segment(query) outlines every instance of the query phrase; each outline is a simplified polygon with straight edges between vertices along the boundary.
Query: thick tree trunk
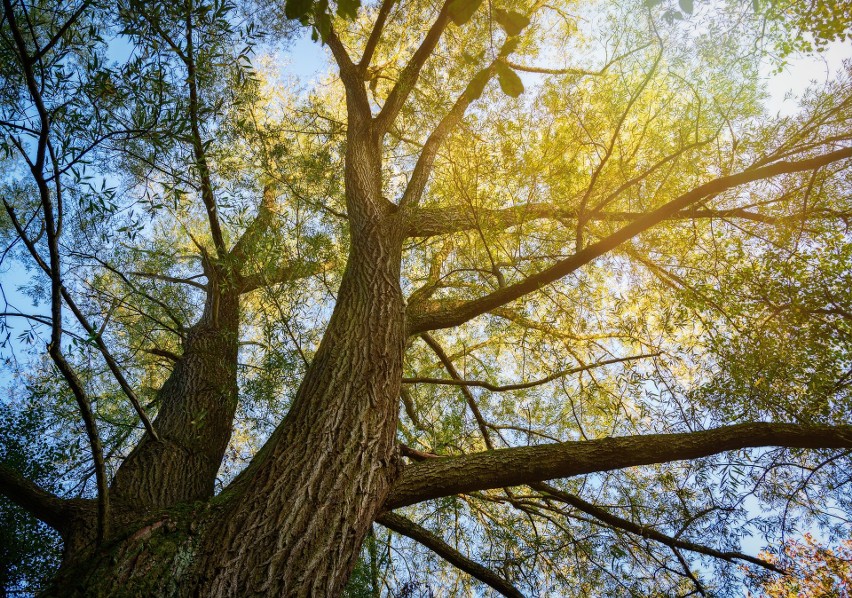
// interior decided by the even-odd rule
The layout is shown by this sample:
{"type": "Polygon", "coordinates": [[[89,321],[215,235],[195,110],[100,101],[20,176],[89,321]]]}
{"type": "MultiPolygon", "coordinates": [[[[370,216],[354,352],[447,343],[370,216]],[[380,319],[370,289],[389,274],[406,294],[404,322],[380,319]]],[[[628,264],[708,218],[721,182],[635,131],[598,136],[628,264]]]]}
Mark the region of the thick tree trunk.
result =
{"type": "Polygon", "coordinates": [[[255,468],[245,474],[238,487],[239,497],[227,511],[225,527],[210,535],[205,547],[213,576],[204,582],[204,596],[262,595],[279,596],[336,596],[348,577],[364,537],[382,505],[396,473],[394,442],[403,345],[403,307],[398,286],[373,260],[359,259],[346,275],[328,331],[287,418],[255,468]]]}
{"type": "Polygon", "coordinates": [[[224,519],[227,523],[211,533],[205,541],[203,558],[208,577],[201,586],[203,596],[334,596],[340,593],[356,561],[360,545],[382,505],[398,470],[395,441],[405,333],[404,302],[399,284],[402,236],[401,221],[381,195],[378,144],[369,133],[349,139],[347,158],[347,189],[352,238],[348,263],[329,325],[286,419],[248,469],[234,485],[224,519]]]}
{"type": "Polygon", "coordinates": [[[190,563],[188,548],[197,544],[213,512],[191,503],[213,497],[214,482],[230,437],[237,400],[236,372],[239,322],[239,296],[235,291],[221,291],[213,276],[202,316],[186,333],[182,355],[158,394],[159,410],[153,426],[159,437],[158,441],[146,434],[117,471],[110,490],[112,499],[111,526],[116,532],[102,548],[94,550],[96,511],[90,501],[78,501],[66,507],[63,524],[64,556],[62,568],[48,594],[65,596],[184,595],[190,563]]]}
{"type": "Polygon", "coordinates": [[[351,228],[349,260],[327,330],[285,420],[250,465],[221,496],[211,499],[213,481],[228,440],[236,401],[235,376],[238,311],[236,297],[209,301],[204,317],[188,336],[184,355],[161,392],[162,405],[154,425],[162,440],[145,438],[120,469],[113,485],[119,534],[102,550],[71,555],[51,593],[56,595],[257,596],[339,596],[356,561],[363,540],[381,508],[399,470],[395,439],[405,337],[405,307],[399,282],[404,223],[394,207],[381,196],[380,163],[377,140],[367,131],[350,142],[347,157],[347,190],[351,228]]]}

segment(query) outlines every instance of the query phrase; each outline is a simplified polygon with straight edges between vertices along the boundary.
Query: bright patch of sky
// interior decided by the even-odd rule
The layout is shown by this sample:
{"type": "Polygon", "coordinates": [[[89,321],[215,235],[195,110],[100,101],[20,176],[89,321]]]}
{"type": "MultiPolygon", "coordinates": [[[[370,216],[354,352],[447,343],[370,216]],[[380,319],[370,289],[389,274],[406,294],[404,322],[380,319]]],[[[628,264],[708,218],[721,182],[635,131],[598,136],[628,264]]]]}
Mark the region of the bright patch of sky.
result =
{"type": "Polygon", "coordinates": [[[835,79],[840,71],[844,69],[844,61],[852,61],[852,43],[834,42],[822,53],[798,57],[790,62],[781,72],[773,72],[775,67],[764,64],[762,75],[766,78],[769,95],[768,107],[771,113],[777,112],[784,116],[796,113],[798,104],[797,98],[811,85],[823,85],[835,79]]]}
{"type": "Polygon", "coordinates": [[[310,31],[306,29],[302,36],[296,40],[286,53],[284,67],[286,74],[296,77],[302,85],[310,86],[311,83],[315,83],[321,76],[328,72],[331,65],[330,55],[326,47],[322,46],[319,42],[315,42],[310,39],[310,31]]]}

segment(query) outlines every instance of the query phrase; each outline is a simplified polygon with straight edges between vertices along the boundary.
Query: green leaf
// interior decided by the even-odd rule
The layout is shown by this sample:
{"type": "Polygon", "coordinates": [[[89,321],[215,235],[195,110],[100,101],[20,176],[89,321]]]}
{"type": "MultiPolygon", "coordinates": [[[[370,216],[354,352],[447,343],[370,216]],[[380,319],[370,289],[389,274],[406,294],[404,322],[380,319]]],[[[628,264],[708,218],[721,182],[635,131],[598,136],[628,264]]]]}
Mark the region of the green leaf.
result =
{"type": "Polygon", "coordinates": [[[497,64],[497,74],[502,91],[511,97],[516,98],[520,96],[524,91],[524,86],[519,76],[509,67],[501,62],[497,64]]]}
{"type": "Polygon", "coordinates": [[[361,5],[361,0],[337,0],[337,13],[340,17],[354,21],[357,16],[357,12],[361,5]]]}
{"type": "Polygon", "coordinates": [[[510,36],[517,36],[529,25],[530,21],[529,17],[515,11],[508,11],[501,9],[494,10],[494,17],[497,22],[506,32],[510,36]]]}
{"type": "Polygon", "coordinates": [[[448,13],[453,22],[457,25],[461,26],[471,19],[473,15],[482,3],[483,0],[451,0],[451,1],[448,7],[448,13]]]}
{"type": "Polygon", "coordinates": [[[694,8],[693,4],[693,0],[679,0],[679,5],[684,12],[691,15],[693,12],[694,8]]]}
{"type": "Polygon", "coordinates": [[[490,78],[488,70],[480,70],[473,78],[468,86],[467,91],[471,98],[471,100],[476,100],[481,96],[490,78]]]}
{"type": "Polygon", "coordinates": [[[286,0],[285,7],[285,16],[289,19],[300,19],[306,16],[310,10],[312,5],[312,0],[286,0]]]}
{"type": "Polygon", "coordinates": [[[662,3],[662,0],[644,0],[644,5],[648,8],[652,8],[662,3]]]}
{"type": "Polygon", "coordinates": [[[327,13],[323,12],[324,13],[317,14],[315,20],[315,27],[323,43],[325,42],[331,32],[331,18],[327,13]]]}
{"type": "Polygon", "coordinates": [[[678,11],[674,10],[667,10],[663,15],[664,20],[670,25],[676,20],[683,20],[684,18],[682,13],[678,11]]]}
{"type": "Polygon", "coordinates": [[[517,50],[520,42],[519,38],[515,37],[511,37],[504,43],[501,49],[499,54],[500,58],[505,58],[517,50]]]}

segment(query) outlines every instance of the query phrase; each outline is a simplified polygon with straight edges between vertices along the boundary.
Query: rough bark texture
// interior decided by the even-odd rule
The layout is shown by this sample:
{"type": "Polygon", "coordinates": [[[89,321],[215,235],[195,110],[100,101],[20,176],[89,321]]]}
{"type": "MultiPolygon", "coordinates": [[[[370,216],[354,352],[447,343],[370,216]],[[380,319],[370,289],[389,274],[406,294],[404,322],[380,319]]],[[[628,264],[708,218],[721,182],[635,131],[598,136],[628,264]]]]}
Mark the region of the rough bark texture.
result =
{"type": "Polygon", "coordinates": [[[350,140],[347,156],[348,209],[352,223],[352,240],[348,264],[328,328],[286,419],[266,445],[264,451],[234,485],[232,505],[226,509],[226,525],[212,533],[204,545],[210,578],[203,580],[201,594],[207,596],[333,596],[339,594],[355,562],[361,543],[384,501],[397,470],[394,447],[405,335],[404,305],[399,280],[402,235],[399,221],[380,196],[378,145],[369,133],[350,140]]]}
{"type": "Polygon", "coordinates": [[[343,590],[368,529],[378,515],[399,469],[395,439],[405,337],[405,307],[399,283],[403,225],[397,212],[381,195],[378,141],[368,130],[350,142],[347,157],[347,185],[352,234],[349,259],[329,326],[287,416],[249,468],[222,495],[210,501],[213,481],[228,439],[235,405],[236,324],[239,316],[236,297],[211,295],[204,318],[188,333],[184,355],[160,393],[162,405],[154,426],[162,440],[144,439],[118,472],[112,490],[121,505],[135,509],[116,514],[125,524],[109,546],[95,554],[71,560],[52,590],[53,595],[337,596],[343,590]]]}
{"type": "MultiPolygon", "coordinates": [[[[317,415],[309,404],[329,405],[334,415],[320,418],[329,438],[313,436],[303,420],[289,419],[279,430],[268,453],[261,455],[261,464],[246,473],[225,496],[210,501],[178,505],[142,520],[132,511],[118,511],[117,527],[125,532],[93,555],[90,545],[72,547],[77,558],[68,560],[49,596],[151,596],[339,595],[371,521],[394,521],[382,510],[456,493],[657,462],[694,458],[749,447],[777,445],[806,448],[852,448],[852,426],[810,426],[762,423],[735,425],[701,432],[606,439],[489,451],[462,457],[429,459],[407,467],[397,481],[391,431],[369,435],[369,425],[395,423],[395,417],[382,418],[379,405],[388,398],[365,387],[361,375],[349,381],[340,375],[327,382],[321,374],[330,371],[320,366],[305,381],[323,392],[308,396],[305,386],[300,397],[307,402],[301,417],[317,415]],[[348,400],[353,410],[333,401],[333,392],[348,400]],[[366,396],[352,393],[366,388],[366,396]],[[335,432],[344,428],[350,437],[335,432]]],[[[93,501],[67,501],[57,509],[51,496],[29,485],[22,490],[49,515],[69,518],[62,535],[92,527],[96,513],[93,501]]],[[[339,364],[344,355],[367,355],[361,351],[333,352],[326,364],[339,364]]]]}
{"type": "Polygon", "coordinates": [[[111,491],[117,502],[124,502],[143,512],[159,509],[183,502],[206,499],[212,496],[215,478],[230,437],[237,400],[236,370],[239,316],[238,295],[213,289],[209,294],[203,315],[199,322],[187,331],[183,354],[159,393],[159,411],[153,425],[159,436],[159,441],[146,435],[124,462],[116,474],[111,491]]]}
{"type": "MultiPolygon", "coordinates": [[[[420,527],[388,513],[390,509],[438,497],[652,463],[693,458],[746,447],[852,448],[852,428],[750,423],[688,434],[654,435],[486,451],[479,454],[426,460],[401,470],[395,444],[405,342],[410,334],[455,326],[514,301],[573,272],[665,219],[700,215],[697,207],[709,197],[743,184],[780,175],[813,170],[852,157],[851,147],[796,161],[779,161],[707,182],[643,215],[601,214],[627,223],[609,236],[528,277],[475,299],[431,301],[428,287],[407,311],[399,282],[403,242],[406,236],[429,236],[472,228],[471,219],[459,209],[418,208],[439,147],[474,96],[466,91],[428,139],[399,207],[382,197],[382,136],[393,124],[451,18],[451,1],[446,2],[374,119],[363,79],[382,25],[373,30],[363,64],[353,65],[342,42],[330,31],[323,37],[336,59],[347,96],[346,195],[350,242],[347,265],[329,324],[289,412],[251,464],[220,496],[213,497],[214,482],[230,437],[237,400],[236,370],[240,318],[239,294],[304,272],[319,271],[324,265],[293,262],[253,273],[237,272],[256,239],[268,232],[275,199],[268,188],[257,220],[228,253],[220,227],[201,134],[192,46],[192,20],[186,19],[193,150],[216,256],[205,255],[208,281],[204,314],[185,334],[183,352],[158,395],[158,415],[153,423],[158,439],[147,433],[120,467],[108,492],[101,485],[101,504],[112,503],[105,542],[95,546],[98,507],[94,501],[64,501],[0,467],[0,491],[57,529],[65,539],[65,560],[48,596],[281,596],[340,596],[371,524],[382,517],[387,525],[424,543],[456,565],[508,595],[519,595],[516,589],[420,527]]],[[[536,218],[567,215],[552,205],[532,204],[523,208],[482,212],[487,226],[507,227],[536,218]]],[[[55,320],[61,315],[58,253],[52,244],[55,320]]],[[[29,93],[46,116],[31,70],[29,93]]],[[[379,12],[386,17],[392,4],[385,2],[379,12]]]]}
{"type": "Polygon", "coordinates": [[[386,507],[392,509],[429,499],[490,488],[528,484],[550,479],[561,478],[648,464],[693,459],[747,447],[778,446],[801,448],[852,448],[852,426],[806,426],[791,424],[749,423],[696,432],[618,437],[579,442],[571,442],[493,450],[459,457],[428,459],[409,467],[398,481],[387,500],[386,507]]]}

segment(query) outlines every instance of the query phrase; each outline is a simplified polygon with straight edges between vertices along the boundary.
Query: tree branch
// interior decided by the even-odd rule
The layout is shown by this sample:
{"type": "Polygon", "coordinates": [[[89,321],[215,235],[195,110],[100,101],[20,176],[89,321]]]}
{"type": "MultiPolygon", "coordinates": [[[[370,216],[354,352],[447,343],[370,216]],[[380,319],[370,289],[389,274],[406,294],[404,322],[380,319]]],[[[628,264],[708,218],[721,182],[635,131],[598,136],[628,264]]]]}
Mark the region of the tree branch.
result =
{"type": "Polygon", "coordinates": [[[377,132],[380,136],[393,124],[399,112],[414,88],[422,68],[433,51],[450,21],[450,17],[448,9],[451,0],[446,0],[443,5],[436,19],[420,45],[408,63],[401,72],[398,80],[388,96],[382,109],[376,119],[377,132]]]}
{"type": "MultiPolygon", "coordinates": [[[[22,35],[10,0],[3,0],[4,13],[13,37],[15,50],[23,68],[29,94],[38,114],[40,123],[35,162],[30,162],[30,170],[37,186],[43,215],[49,258],[47,270],[51,283],[50,301],[51,305],[51,339],[46,350],[74,395],[86,430],[94,463],[98,490],[97,544],[101,544],[109,535],[110,512],[109,501],[109,492],[102,447],[97,428],[97,423],[88,397],[81,381],[64,356],[61,345],[62,330],[62,311],[63,289],[58,238],[61,233],[62,209],[59,182],[57,178],[57,205],[54,206],[45,176],[47,151],[50,147],[50,129],[51,115],[46,108],[33,68],[33,63],[22,35]]],[[[28,248],[38,263],[40,258],[34,248],[28,248]]],[[[54,169],[56,166],[55,158],[51,152],[54,169]]]]}
{"type": "Polygon", "coordinates": [[[129,274],[136,276],[169,282],[177,284],[186,284],[197,288],[203,291],[207,291],[207,285],[188,278],[180,278],[158,273],[138,271],[131,271],[129,274]]]}
{"type": "Polygon", "coordinates": [[[693,459],[744,448],[775,446],[791,448],[852,448],[852,426],[812,426],[791,424],[747,423],[688,433],[641,435],[493,450],[462,456],[428,460],[408,466],[392,489],[385,503],[385,509],[393,509],[430,499],[480,490],[525,484],[529,485],[550,479],[563,478],[642,465],[693,459]]]}
{"type": "Polygon", "coordinates": [[[240,277],[238,284],[238,292],[242,294],[250,292],[263,287],[312,276],[331,269],[332,262],[324,262],[294,261],[280,266],[269,272],[262,272],[240,277]]]}
{"type": "MultiPolygon", "coordinates": [[[[112,355],[102,337],[102,331],[96,331],[73,299],[70,293],[60,281],[59,288],[62,297],[86,332],[90,339],[94,341],[111,372],[130,402],[148,432],[154,439],[160,440],[152,426],[151,422],[132,388],[126,379],[120,367],[112,355]]],[[[16,232],[37,264],[47,275],[52,277],[50,267],[46,264],[38,253],[34,242],[26,235],[26,231],[20,223],[13,208],[4,200],[4,206],[16,232]]]]}
{"type": "Polygon", "coordinates": [[[34,62],[36,62],[46,55],[61,39],[62,37],[79,18],[88,7],[94,2],[88,0],[81,3],[77,10],[73,13],[42,48],[38,49],[31,59],[34,62]]]}
{"type": "Polygon", "coordinates": [[[220,259],[225,257],[227,253],[223,235],[219,221],[217,207],[213,191],[209,167],[207,160],[204,141],[202,141],[199,122],[200,118],[199,101],[193,43],[192,7],[190,3],[186,21],[186,53],[184,60],[187,70],[187,84],[189,88],[190,96],[189,109],[193,152],[201,183],[201,196],[207,213],[211,234],[217,254],[220,259]]]}
{"type": "Polygon", "coordinates": [[[258,211],[255,217],[249,224],[239,239],[235,242],[230,251],[230,256],[237,264],[238,269],[241,264],[248,256],[250,249],[257,245],[259,241],[270,227],[274,216],[275,195],[272,186],[266,185],[263,190],[261,201],[258,207],[258,211]]]}
{"type": "Polygon", "coordinates": [[[54,529],[62,531],[66,522],[63,510],[64,500],[45,490],[23,476],[8,465],[0,464],[0,493],[25,510],[54,529]]]}
{"type": "Polygon", "coordinates": [[[182,358],[182,356],[168,350],[162,349],[156,347],[149,349],[141,349],[146,353],[157,356],[165,358],[175,363],[179,362],[182,358]]]}
{"type": "Polygon", "coordinates": [[[430,384],[480,387],[495,392],[501,392],[525,389],[545,384],[554,380],[573,374],[587,371],[598,367],[656,356],[661,353],[653,353],[609,359],[586,365],[559,371],[544,378],[530,382],[505,385],[497,385],[486,381],[472,380],[465,380],[458,378],[449,379],[443,378],[413,377],[403,378],[402,383],[407,384],[414,384],[421,383],[430,384]]]}
{"type": "MultiPolygon", "coordinates": [[[[468,206],[452,206],[441,208],[420,208],[412,210],[406,214],[406,236],[411,237],[423,238],[465,231],[476,228],[477,222],[482,229],[501,230],[542,219],[575,219],[579,213],[576,209],[545,203],[530,203],[499,209],[478,209],[475,220],[468,206]]],[[[690,209],[679,211],[665,220],[715,219],[725,219],[734,218],[769,224],[775,224],[785,219],[756,212],[743,208],[732,208],[728,209],[690,209]]],[[[631,222],[643,216],[642,212],[612,211],[587,214],[586,219],[590,221],[613,222],[631,222]]],[[[829,218],[848,219],[852,218],[852,213],[832,210],[815,211],[810,218],[829,218]]]]}
{"type": "Polygon", "coordinates": [[[340,71],[341,79],[349,101],[348,108],[348,119],[356,118],[362,122],[368,122],[371,117],[370,105],[361,71],[352,61],[347,51],[334,30],[331,28],[325,40],[331,50],[340,71]]]}
{"type": "Polygon", "coordinates": [[[487,568],[463,555],[432,532],[399,515],[392,513],[386,513],[377,518],[378,523],[425,546],[451,564],[504,595],[513,598],[523,598],[523,594],[506,580],[487,568]]]}
{"type": "Polygon", "coordinates": [[[523,65],[511,61],[506,64],[514,70],[531,73],[540,74],[567,75],[579,75],[598,76],[603,74],[612,66],[616,63],[652,45],[651,43],[646,43],[630,51],[615,57],[598,70],[594,71],[575,68],[551,68],[523,65]]]}
{"type": "Polygon", "coordinates": [[[631,521],[617,516],[572,494],[560,490],[544,483],[530,484],[533,489],[540,491],[560,501],[570,505],[602,522],[611,527],[617,528],[642,537],[654,540],[671,548],[687,550],[721,559],[730,562],[738,560],[746,561],[781,574],[786,573],[783,569],[764,560],[736,551],[721,551],[705,546],[671,537],[660,532],[649,526],[635,523],[631,521]]]}
{"type": "Polygon", "coordinates": [[[368,39],[361,59],[357,66],[362,72],[369,66],[381,35],[388,16],[396,0],[383,0],[372,30],[368,39]]]}
{"type": "Polygon", "coordinates": [[[426,331],[457,326],[484,313],[513,301],[563,277],[650,228],[710,196],[716,195],[738,186],[784,174],[796,173],[819,168],[841,160],[852,158],[852,148],[843,148],[804,160],[792,162],[784,161],[718,178],[699,186],[656,209],[641,216],[599,242],[589,245],[571,256],[557,262],[552,266],[517,283],[500,289],[482,297],[446,308],[424,313],[410,313],[408,330],[412,335],[426,331]]]}
{"type": "Polygon", "coordinates": [[[433,351],[439,359],[446,370],[452,378],[451,382],[455,382],[459,386],[468,406],[477,422],[486,447],[490,450],[494,448],[490,436],[488,425],[481,413],[475,398],[467,387],[468,385],[462,384],[463,380],[449,357],[438,342],[428,333],[425,333],[420,336],[424,341],[433,351]]]}
{"type": "Polygon", "coordinates": [[[468,84],[451,109],[441,120],[431,133],[423,146],[400,203],[400,207],[416,206],[420,201],[425,188],[430,178],[435,159],[441,146],[448,136],[461,122],[468,107],[479,98],[485,85],[492,79],[496,72],[496,62],[492,62],[486,69],[478,72],[468,84]]]}

